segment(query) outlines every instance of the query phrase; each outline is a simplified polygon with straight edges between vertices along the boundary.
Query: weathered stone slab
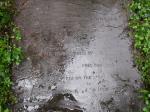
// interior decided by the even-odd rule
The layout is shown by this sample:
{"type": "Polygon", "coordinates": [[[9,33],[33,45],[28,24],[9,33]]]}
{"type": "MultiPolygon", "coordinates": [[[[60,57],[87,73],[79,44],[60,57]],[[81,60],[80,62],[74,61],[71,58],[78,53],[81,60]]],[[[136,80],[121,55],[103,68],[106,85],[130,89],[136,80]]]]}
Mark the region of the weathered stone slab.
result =
{"type": "Polygon", "coordinates": [[[18,104],[15,107],[14,112],[137,112],[140,108],[140,103],[137,96],[136,90],[140,88],[139,76],[137,70],[133,67],[132,56],[130,50],[131,43],[125,32],[127,25],[127,21],[126,12],[122,9],[122,4],[120,0],[47,0],[16,0],[20,13],[15,22],[21,27],[24,37],[21,43],[25,53],[26,58],[20,66],[14,70],[14,77],[15,83],[14,87],[18,96],[19,100],[18,104]]]}

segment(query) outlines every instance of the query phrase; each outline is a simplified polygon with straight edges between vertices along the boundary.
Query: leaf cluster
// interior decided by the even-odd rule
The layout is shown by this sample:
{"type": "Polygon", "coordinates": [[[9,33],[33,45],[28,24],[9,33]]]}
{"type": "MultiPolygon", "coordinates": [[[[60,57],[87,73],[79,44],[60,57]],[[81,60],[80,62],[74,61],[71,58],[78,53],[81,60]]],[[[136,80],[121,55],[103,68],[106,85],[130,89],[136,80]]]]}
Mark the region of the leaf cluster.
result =
{"type": "Polygon", "coordinates": [[[21,48],[17,47],[14,43],[15,41],[19,41],[21,38],[21,34],[19,30],[20,29],[16,27],[13,22],[13,15],[15,14],[14,9],[14,1],[12,0],[0,0],[0,112],[9,112],[8,106],[13,103],[15,102],[15,98],[11,91],[12,82],[11,79],[11,68],[13,64],[14,64],[18,65],[21,61],[22,53],[21,48]]]}
{"type": "Polygon", "coordinates": [[[132,0],[131,4],[129,5],[130,13],[130,18],[129,27],[131,28],[132,32],[133,39],[134,41],[134,45],[135,57],[136,63],[138,67],[138,68],[142,75],[142,79],[145,84],[145,88],[143,88],[147,90],[142,90],[145,92],[142,92],[144,100],[144,101],[146,105],[143,110],[145,112],[150,112],[150,0],[132,0]]]}

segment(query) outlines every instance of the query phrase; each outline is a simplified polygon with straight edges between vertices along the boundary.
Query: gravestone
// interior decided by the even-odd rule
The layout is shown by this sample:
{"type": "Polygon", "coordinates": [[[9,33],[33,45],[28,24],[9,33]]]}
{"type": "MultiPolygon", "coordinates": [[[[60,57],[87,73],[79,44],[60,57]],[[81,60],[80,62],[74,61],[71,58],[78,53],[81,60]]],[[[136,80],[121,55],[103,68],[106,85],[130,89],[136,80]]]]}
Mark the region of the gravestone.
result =
{"type": "Polygon", "coordinates": [[[14,83],[14,88],[18,97],[18,102],[14,108],[14,112],[137,112],[141,107],[137,92],[136,92],[140,87],[139,75],[136,69],[133,65],[133,61],[130,49],[131,42],[126,33],[127,25],[127,16],[126,12],[123,8],[123,3],[119,0],[42,0],[16,0],[17,6],[20,13],[16,20],[16,22],[22,30],[23,38],[20,44],[22,47],[26,57],[21,64],[13,70],[15,85],[14,83]]]}

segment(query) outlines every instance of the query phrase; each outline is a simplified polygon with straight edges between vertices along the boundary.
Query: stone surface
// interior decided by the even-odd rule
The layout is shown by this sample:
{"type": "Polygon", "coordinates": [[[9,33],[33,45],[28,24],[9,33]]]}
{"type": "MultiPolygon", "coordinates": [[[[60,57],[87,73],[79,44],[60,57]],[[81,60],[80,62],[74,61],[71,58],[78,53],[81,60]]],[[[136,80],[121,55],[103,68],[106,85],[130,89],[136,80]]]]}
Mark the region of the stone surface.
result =
{"type": "Polygon", "coordinates": [[[14,88],[18,97],[18,102],[14,108],[14,112],[137,112],[141,107],[140,99],[138,99],[136,90],[140,89],[140,84],[139,75],[136,69],[133,65],[133,61],[130,49],[131,42],[126,33],[127,19],[126,11],[122,7],[123,4],[121,0],[16,0],[17,6],[20,12],[15,22],[22,28],[23,39],[20,43],[25,53],[25,58],[20,66],[16,67],[13,72],[14,80],[15,81],[14,88]]]}

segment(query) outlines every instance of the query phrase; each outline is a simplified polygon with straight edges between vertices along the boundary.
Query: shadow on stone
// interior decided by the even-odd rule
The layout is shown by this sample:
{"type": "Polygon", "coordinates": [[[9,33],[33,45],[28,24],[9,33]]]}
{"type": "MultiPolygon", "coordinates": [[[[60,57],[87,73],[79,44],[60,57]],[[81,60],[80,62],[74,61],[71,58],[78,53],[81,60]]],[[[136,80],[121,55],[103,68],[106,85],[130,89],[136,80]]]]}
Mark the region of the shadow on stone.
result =
{"type": "Polygon", "coordinates": [[[61,112],[83,112],[83,110],[78,106],[78,102],[77,101],[72,94],[66,93],[64,94],[59,94],[53,95],[55,96],[51,99],[45,104],[39,108],[37,112],[56,112],[54,111],[61,112]]]}

